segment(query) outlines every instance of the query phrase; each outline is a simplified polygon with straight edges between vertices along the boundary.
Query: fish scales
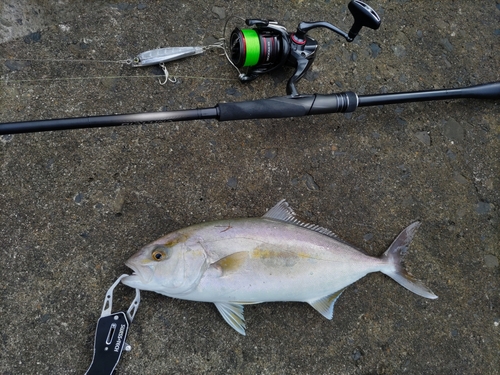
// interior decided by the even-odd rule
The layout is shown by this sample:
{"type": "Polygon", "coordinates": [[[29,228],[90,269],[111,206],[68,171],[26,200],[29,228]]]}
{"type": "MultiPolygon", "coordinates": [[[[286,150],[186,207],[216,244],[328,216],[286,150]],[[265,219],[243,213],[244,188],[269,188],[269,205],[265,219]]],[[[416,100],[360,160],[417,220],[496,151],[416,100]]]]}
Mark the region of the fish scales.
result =
{"type": "Polygon", "coordinates": [[[430,290],[406,271],[400,262],[420,223],[413,223],[404,230],[381,257],[372,257],[339,239],[330,230],[300,221],[284,199],[261,218],[232,219],[198,224],[173,232],[146,246],[128,260],[125,264],[135,272],[121,281],[128,286],[144,290],[149,290],[175,298],[214,303],[226,321],[241,334],[246,334],[243,313],[243,305],[265,302],[290,301],[306,302],[327,318],[332,319],[334,303],[345,288],[369,273],[382,272],[413,292],[427,298],[437,298],[430,290]]]}
{"type": "Polygon", "coordinates": [[[215,264],[214,272],[208,272],[201,279],[197,287],[186,299],[211,302],[212,298],[253,302],[262,300],[287,301],[303,301],[314,297],[318,298],[333,290],[340,290],[370,272],[377,271],[386,264],[376,258],[370,257],[335,239],[294,225],[270,219],[237,219],[193,226],[200,238],[199,242],[211,260],[211,264],[215,264]],[[224,261],[218,263],[218,258],[224,261]]]}

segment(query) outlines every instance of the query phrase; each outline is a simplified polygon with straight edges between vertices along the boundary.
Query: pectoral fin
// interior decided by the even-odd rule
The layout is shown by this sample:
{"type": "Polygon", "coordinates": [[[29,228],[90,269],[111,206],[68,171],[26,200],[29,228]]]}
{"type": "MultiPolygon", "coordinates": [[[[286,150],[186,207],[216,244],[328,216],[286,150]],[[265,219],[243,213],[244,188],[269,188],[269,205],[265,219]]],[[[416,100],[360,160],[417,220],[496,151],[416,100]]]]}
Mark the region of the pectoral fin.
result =
{"type": "Polygon", "coordinates": [[[246,336],[245,330],[246,326],[245,325],[243,311],[244,310],[243,305],[235,303],[227,302],[213,302],[222,316],[227,323],[239,333],[246,336]]]}
{"type": "Polygon", "coordinates": [[[312,301],[308,301],[309,304],[326,318],[330,320],[333,318],[333,313],[334,305],[337,300],[341,294],[345,289],[345,288],[334,293],[318,299],[312,301]]]}
{"type": "Polygon", "coordinates": [[[220,274],[220,276],[226,275],[239,269],[248,257],[248,252],[242,251],[244,252],[237,252],[227,256],[220,259],[216,262],[211,265],[211,267],[217,270],[220,274]]]}

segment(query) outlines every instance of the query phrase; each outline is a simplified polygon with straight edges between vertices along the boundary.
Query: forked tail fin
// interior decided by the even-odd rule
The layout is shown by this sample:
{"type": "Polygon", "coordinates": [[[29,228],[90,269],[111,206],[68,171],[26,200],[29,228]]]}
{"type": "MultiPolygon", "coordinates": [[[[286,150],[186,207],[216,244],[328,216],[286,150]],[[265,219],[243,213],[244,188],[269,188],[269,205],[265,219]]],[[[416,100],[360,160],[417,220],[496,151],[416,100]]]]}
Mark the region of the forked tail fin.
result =
{"type": "Polygon", "coordinates": [[[420,225],[420,222],[414,222],[401,232],[382,256],[380,258],[388,260],[389,267],[380,271],[393,279],[401,285],[414,293],[426,298],[433,299],[439,298],[434,293],[419,280],[405,270],[402,264],[402,260],[414,236],[416,231],[420,225]]]}

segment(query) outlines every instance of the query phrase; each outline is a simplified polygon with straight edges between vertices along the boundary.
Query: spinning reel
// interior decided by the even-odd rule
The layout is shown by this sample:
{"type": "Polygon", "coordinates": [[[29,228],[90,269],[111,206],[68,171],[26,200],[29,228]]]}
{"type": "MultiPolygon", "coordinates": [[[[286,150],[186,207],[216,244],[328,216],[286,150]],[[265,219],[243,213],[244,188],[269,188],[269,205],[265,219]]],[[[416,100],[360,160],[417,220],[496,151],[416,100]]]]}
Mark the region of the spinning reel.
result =
{"type": "Polygon", "coordinates": [[[287,94],[293,97],[299,95],[295,85],[304,75],[313,63],[318,47],[318,42],[306,33],[315,28],[324,27],[344,37],[348,42],[352,42],[363,26],[376,30],[380,27],[381,19],[371,7],[359,0],[352,0],[347,6],[354,18],[354,23],[348,33],[327,22],[322,21],[316,22],[301,22],[294,33],[288,32],[285,27],[272,20],[254,19],[245,19],[246,26],[254,26],[254,28],[235,28],[230,37],[229,56],[232,63],[238,68],[247,68],[246,74],[242,73],[238,76],[241,82],[250,82],[262,74],[270,72],[284,65],[295,67],[295,71],[287,84],[287,94]]]}

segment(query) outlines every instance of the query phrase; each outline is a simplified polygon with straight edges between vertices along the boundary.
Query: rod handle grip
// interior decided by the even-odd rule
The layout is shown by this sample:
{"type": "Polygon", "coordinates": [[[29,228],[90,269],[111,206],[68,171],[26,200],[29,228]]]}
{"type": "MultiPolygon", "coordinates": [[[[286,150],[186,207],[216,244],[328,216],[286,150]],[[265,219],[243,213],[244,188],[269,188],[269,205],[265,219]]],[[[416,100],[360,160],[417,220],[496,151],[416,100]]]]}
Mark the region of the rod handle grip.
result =
{"type": "Polygon", "coordinates": [[[310,95],[289,96],[275,97],[253,101],[222,103],[217,104],[219,114],[219,121],[225,121],[253,119],[300,117],[310,115],[344,112],[352,112],[358,107],[358,96],[353,92],[345,92],[336,94],[322,95],[318,94],[310,95]]]}

